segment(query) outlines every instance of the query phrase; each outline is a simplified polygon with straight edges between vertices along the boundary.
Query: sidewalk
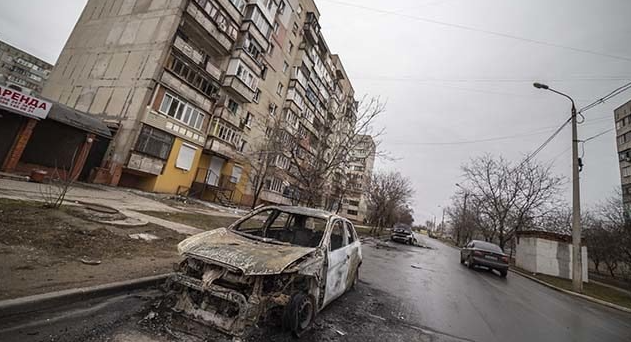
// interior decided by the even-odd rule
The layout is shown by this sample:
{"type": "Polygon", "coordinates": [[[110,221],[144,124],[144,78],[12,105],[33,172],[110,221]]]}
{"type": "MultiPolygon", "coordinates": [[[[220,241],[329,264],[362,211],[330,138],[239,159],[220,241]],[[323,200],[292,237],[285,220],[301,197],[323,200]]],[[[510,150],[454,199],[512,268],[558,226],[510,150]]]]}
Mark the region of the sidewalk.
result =
{"type": "Polygon", "coordinates": [[[41,204],[40,184],[6,179],[0,179],[0,279],[0,299],[6,299],[132,279],[171,272],[174,263],[179,262],[180,258],[177,253],[177,244],[188,236],[209,229],[217,228],[216,224],[231,222],[240,215],[230,209],[200,204],[189,204],[166,200],[170,195],[146,194],[137,191],[79,183],[68,192],[66,201],[60,210],[44,209],[41,204]],[[119,210],[122,214],[148,223],[144,225],[118,226],[95,220],[89,215],[79,213],[82,209],[79,201],[97,204],[119,210]],[[215,217],[217,223],[197,227],[169,218],[168,213],[181,215],[215,217]],[[147,241],[130,237],[137,234],[154,236],[159,239],[147,241]],[[165,214],[159,217],[145,214],[141,211],[165,214]]]}

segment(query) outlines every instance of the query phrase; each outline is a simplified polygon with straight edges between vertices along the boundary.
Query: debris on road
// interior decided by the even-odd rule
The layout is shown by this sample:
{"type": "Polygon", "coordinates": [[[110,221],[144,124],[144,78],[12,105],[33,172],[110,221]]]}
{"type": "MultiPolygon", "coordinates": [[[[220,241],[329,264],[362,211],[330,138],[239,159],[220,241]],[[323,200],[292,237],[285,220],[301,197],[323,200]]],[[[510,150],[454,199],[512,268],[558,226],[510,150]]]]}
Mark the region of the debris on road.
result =
{"type": "Polygon", "coordinates": [[[144,233],[137,233],[135,234],[129,234],[129,237],[133,239],[139,240],[150,241],[157,240],[160,238],[159,237],[152,234],[144,233]]]}
{"type": "Polygon", "coordinates": [[[83,264],[90,265],[99,265],[101,264],[101,260],[96,260],[85,258],[81,258],[80,260],[83,264]]]}

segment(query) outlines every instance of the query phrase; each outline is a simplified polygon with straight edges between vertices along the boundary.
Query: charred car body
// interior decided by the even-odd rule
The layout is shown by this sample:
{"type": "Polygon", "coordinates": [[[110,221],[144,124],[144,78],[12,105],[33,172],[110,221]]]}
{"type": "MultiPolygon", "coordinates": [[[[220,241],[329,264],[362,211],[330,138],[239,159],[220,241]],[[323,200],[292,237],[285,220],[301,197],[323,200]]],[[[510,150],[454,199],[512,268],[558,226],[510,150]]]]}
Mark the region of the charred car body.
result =
{"type": "Polygon", "coordinates": [[[179,265],[171,284],[177,299],[174,310],[203,323],[210,325],[226,333],[237,336],[243,335],[247,329],[261,320],[279,320],[297,336],[308,330],[316,314],[329,303],[354,286],[357,281],[362,260],[360,243],[353,225],[347,220],[322,210],[294,207],[271,206],[255,210],[227,228],[220,228],[193,236],[178,244],[178,251],[185,258],[179,265]]]}
{"type": "Polygon", "coordinates": [[[399,242],[403,242],[410,245],[415,244],[416,238],[415,240],[414,234],[410,226],[405,224],[395,224],[392,230],[391,236],[391,240],[399,242]]]}

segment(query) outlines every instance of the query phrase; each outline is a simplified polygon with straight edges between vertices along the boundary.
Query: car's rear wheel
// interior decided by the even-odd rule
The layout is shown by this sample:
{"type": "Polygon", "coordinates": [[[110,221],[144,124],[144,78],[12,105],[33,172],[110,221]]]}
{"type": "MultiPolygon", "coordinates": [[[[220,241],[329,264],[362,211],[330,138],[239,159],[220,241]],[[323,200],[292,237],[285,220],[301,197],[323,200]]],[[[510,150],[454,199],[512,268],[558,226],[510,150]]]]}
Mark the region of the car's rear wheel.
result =
{"type": "Polygon", "coordinates": [[[467,264],[468,262],[468,268],[472,269],[476,266],[475,265],[473,261],[473,258],[471,257],[469,257],[467,264]]]}
{"type": "Polygon", "coordinates": [[[508,271],[509,270],[500,270],[500,275],[502,278],[506,278],[508,271]]]}
{"type": "Polygon", "coordinates": [[[316,311],[315,308],[315,303],[312,297],[302,292],[298,292],[293,295],[289,303],[285,308],[283,319],[284,327],[292,332],[297,337],[301,337],[304,333],[310,329],[314,319],[316,311]]]}
{"type": "Polygon", "coordinates": [[[462,256],[461,254],[460,259],[460,263],[463,264],[465,263],[465,261],[463,257],[462,256]]]}

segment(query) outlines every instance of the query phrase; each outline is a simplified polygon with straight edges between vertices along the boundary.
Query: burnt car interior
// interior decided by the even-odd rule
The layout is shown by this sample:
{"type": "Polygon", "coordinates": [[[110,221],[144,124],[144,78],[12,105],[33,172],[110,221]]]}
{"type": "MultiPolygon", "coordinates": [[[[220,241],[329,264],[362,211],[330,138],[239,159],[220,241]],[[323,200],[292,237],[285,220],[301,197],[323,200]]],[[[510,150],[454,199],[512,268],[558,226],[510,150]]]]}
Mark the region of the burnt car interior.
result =
{"type": "Polygon", "coordinates": [[[319,246],[325,231],[326,225],[326,220],[305,215],[283,212],[277,209],[269,209],[247,219],[236,225],[233,230],[250,235],[273,240],[293,245],[314,248],[319,246]]]}

